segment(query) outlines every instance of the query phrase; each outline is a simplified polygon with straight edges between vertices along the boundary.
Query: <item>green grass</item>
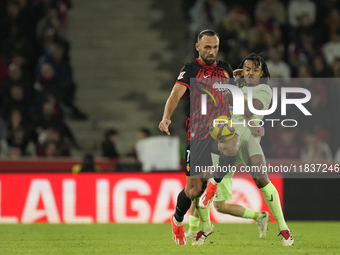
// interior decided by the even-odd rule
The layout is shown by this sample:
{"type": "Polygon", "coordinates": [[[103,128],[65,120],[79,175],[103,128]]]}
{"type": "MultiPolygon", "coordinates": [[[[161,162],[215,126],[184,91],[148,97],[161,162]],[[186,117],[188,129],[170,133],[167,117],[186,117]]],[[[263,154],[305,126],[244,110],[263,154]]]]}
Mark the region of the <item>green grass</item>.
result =
{"type": "Polygon", "coordinates": [[[171,224],[127,224],[85,225],[51,225],[45,224],[23,225],[0,225],[0,255],[23,254],[32,254],[36,255],[45,254],[55,254],[62,255],[75,254],[79,255],[94,254],[155,254],[159,255],[164,254],[180,255],[199,254],[323,254],[340,254],[340,222],[288,222],[289,226],[295,239],[295,245],[291,247],[282,247],[278,232],[275,224],[270,224],[266,239],[259,239],[256,224],[215,224],[215,233],[208,238],[205,245],[197,247],[192,245],[190,240],[186,246],[178,246],[171,240],[171,224]]]}

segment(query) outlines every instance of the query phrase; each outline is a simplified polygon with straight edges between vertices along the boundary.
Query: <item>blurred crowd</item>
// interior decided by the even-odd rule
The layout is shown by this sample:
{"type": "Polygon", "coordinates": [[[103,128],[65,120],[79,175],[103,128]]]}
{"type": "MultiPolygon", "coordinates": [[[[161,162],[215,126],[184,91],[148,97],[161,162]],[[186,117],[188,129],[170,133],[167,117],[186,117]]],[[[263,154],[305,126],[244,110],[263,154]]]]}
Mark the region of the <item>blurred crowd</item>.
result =
{"type": "Polygon", "coordinates": [[[262,53],[271,74],[272,86],[281,87],[301,87],[306,88],[312,93],[312,99],[304,106],[312,113],[312,117],[303,116],[295,105],[287,109],[287,116],[281,116],[280,107],[268,119],[297,119],[298,125],[294,128],[283,128],[280,123],[271,128],[271,122],[265,124],[266,134],[261,143],[267,157],[271,158],[328,161],[333,160],[340,161],[340,121],[337,114],[340,107],[340,80],[334,78],[340,78],[340,0],[291,0],[287,1],[279,0],[261,0],[255,1],[237,0],[183,0],[182,4],[184,15],[187,21],[188,39],[188,53],[187,60],[190,61],[197,56],[193,46],[200,31],[207,28],[214,29],[220,36],[220,50],[218,58],[229,62],[233,68],[237,68],[243,58],[252,52],[262,53]]]}
{"type": "MultiPolygon", "coordinates": [[[[299,125],[294,128],[284,128],[279,124],[272,128],[269,122],[265,122],[266,136],[261,140],[266,156],[270,158],[313,160],[325,161],[334,160],[340,162],[340,121],[336,114],[340,106],[340,79],[340,0],[253,0],[182,0],[183,14],[187,21],[187,61],[197,56],[194,47],[197,33],[204,29],[209,28],[216,30],[220,36],[220,52],[218,58],[227,60],[235,70],[243,58],[252,52],[261,53],[266,60],[272,78],[271,87],[304,87],[311,91],[313,98],[304,106],[312,113],[312,117],[303,116],[295,106],[288,108],[284,119],[296,119],[299,125]]],[[[70,54],[71,46],[67,36],[69,10],[72,6],[71,0],[0,0],[0,156],[14,158],[29,156],[56,157],[61,156],[70,156],[71,146],[78,146],[77,141],[64,119],[86,120],[87,116],[75,105],[76,85],[70,63],[70,54]]],[[[109,158],[116,158],[120,156],[115,147],[119,133],[113,129],[106,132],[102,146],[102,156],[109,158]]],[[[141,129],[138,133],[137,140],[150,136],[150,131],[141,129]]],[[[267,118],[283,119],[279,106],[275,113],[267,118]]],[[[136,158],[136,150],[132,148],[127,157],[136,158]]]]}
{"type": "Polygon", "coordinates": [[[88,117],[78,109],[74,102],[76,89],[76,84],[74,80],[70,63],[70,43],[66,35],[68,24],[68,12],[71,7],[71,0],[0,0],[0,155],[4,157],[16,158],[28,156],[56,157],[63,156],[70,156],[70,146],[79,146],[72,132],[65,122],[65,118],[77,120],[84,120],[88,117]]]}

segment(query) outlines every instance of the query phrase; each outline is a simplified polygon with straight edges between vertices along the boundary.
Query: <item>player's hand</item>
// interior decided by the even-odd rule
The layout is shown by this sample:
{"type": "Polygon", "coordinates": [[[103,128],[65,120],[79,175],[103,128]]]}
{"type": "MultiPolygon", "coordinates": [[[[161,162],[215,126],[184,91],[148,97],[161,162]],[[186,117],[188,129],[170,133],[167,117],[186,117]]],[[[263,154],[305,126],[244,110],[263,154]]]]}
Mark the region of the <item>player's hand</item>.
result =
{"type": "Polygon", "coordinates": [[[233,71],[233,73],[236,79],[237,79],[241,78],[243,71],[243,69],[237,69],[233,71]]]}
{"type": "Polygon", "coordinates": [[[264,127],[259,127],[261,126],[255,127],[253,127],[249,126],[249,127],[251,131],[254,135],[259,136],[261,137],[265,135],[265,131],[264,127]]]}
{"type": "Polygon", "coordinates": [[[168,129],[169,125],[171,124],[171,120],[169,119],[163,119],[159,124],[159,129],[163,132],[164,132],[168,135],[170,135],[170,133],[168,129]]]}

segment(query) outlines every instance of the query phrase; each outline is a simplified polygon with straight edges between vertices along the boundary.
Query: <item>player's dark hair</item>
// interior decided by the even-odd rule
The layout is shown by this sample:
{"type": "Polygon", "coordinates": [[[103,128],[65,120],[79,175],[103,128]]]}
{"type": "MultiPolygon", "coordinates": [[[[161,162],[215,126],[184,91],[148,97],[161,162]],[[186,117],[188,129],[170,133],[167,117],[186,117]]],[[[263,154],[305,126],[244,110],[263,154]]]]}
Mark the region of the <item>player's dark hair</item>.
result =
{"type": "MultiPolygon", "coordinates": [[[[244,66],[245,61],[249,60],[254,62],[256,67],[260,67],[261,68],[263,72],[263,76],[260,79],[260,84],[268,84],[269,79],[270,77],[270,73],[268,69],[267,65],[265,61],[262,57],[262,53],[258,54],[254,53],[251,53],[242,60],[238,68],[243,69],[243,64],[244,66]]],[[[240,87],[243,87],[245,82],[244,79],[241,79],[240,83],[239,84],[240,87]]],[[[244,77],[240,77],[242,78],[244,77]]]]}
{"type": "Polygon", "coordinates": [[[219,39],[219,35],[214,31],[210,29],[207,29],[202,31],[198,34],[197,41],[198,43],[202,38],[204,35],[211,36],[217,36],[219,39]]]}

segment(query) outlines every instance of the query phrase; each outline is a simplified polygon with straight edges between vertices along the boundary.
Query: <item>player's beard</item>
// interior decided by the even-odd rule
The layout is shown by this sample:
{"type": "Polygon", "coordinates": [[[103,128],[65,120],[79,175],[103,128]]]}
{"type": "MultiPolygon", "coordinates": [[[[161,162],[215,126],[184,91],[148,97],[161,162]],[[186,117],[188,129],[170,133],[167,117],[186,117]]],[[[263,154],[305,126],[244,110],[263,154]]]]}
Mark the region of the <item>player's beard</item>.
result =
{"type": "Polygon", "coordinates": [[[216,60],[216,57],[212,56],[207,56],[212,58],[209,59],[202,56],[202,58],[205,64],[210,65],[214,64],[216,60]]]}

